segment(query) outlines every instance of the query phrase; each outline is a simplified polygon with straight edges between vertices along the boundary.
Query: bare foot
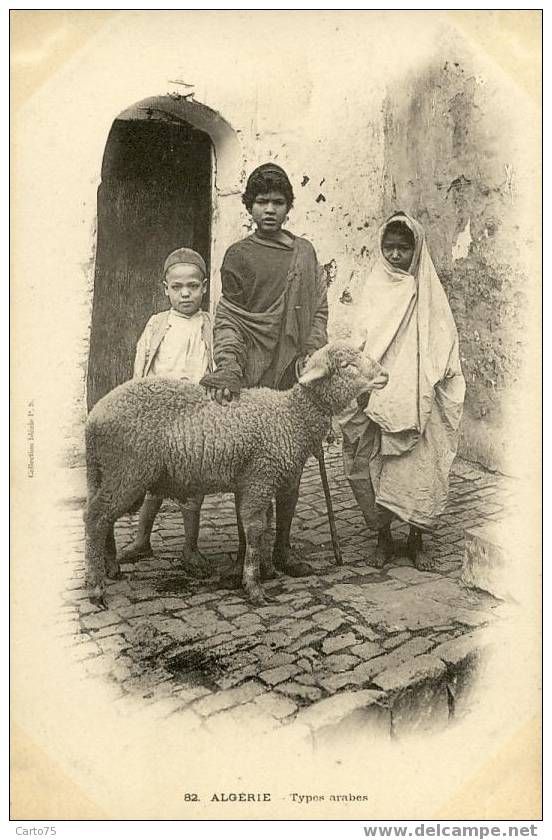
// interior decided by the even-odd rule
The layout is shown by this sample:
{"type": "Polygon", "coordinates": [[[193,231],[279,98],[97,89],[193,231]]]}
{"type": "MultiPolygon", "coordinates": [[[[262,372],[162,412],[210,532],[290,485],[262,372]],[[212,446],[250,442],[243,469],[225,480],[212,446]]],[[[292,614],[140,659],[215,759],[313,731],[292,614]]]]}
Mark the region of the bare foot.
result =
{"type": "Polygon", "coordinates": [[[367,564],[375,568],[380,569],[384,567],[387,561],[385,554],[381,546],[377,545],[376,549],[373,555],[367,559],[367,564]]]}
{"type": "Polygon", "coordinates": [[[284,551],[280,550],[273,553],[273,562],[275,569],[291,577],[303,577],[312,575],[314,572],[313,568],[307,563],[301,560],[299,554],[296,549],[289,548],[284,551]]]}
{"type": "Polygon", "coordinates": [[[305,577],[314,574],[313,568],[307,563],[299,561],[300,562],[288,562],[282,570],[284,574],[293,577],[305,577]]]}
{"type": "Polygon", "coordinates": [[[106,556],[106,576],[111,579],[117,580],[122,578],[120,570],[119,563],[115,555],[111,555],[106,556]]]}
{"type": "Polygon", "coordinates": [[[136,540],[123,549],[118,559],[121,563],[137,561],[143,559],[153,556],[153,551],[149,542],[140,542],[136,540]]]}
{"type": "Polygon", "coordinates": [[[241,573],[237,573],[233,574],[228,574],[221,576],[218,586],[223,589],[237,590],[242,588],[242,577],[241,573]]]}
{"type": "Polygon", "coordinates": [[[383,568],[386,563],[393,558],[395,552],[390,527],[386,526],[378,531],[377,546],[374,554],[369,562],[369,564],[379,569],[383,568]]]}
{"type": "Polygon", "coordinates": [[[407,550],[408,556],[418,570],[425,571],[430,571],[435,567],[435,562],[431,552],[427,552],[427,544],[424,552],[422,534],[421,530],[411,525],[407,542],[407,550]]]}
{"type": "Polygon", "coordinates": [[[279,576],[278,571],[274,565],[271,560],[261,561],[261,580],[271,580],[275,579],[279,576]]]}
{"type": "Polygon", "coordinates": [[[421,530],[411,525],[409,531],[406,547],[407,547],[407,555],[411,562],[416,565],[418,555],[423,551],[423,545],[421,530]]]}
{"type": "Polygon", "coordinates": [[[435,561],[433,557],[429,553],[422,551],[417,552],[416,558],[414,562],[415,566],[418,570],[425,571],[432,571],[435,566],[435,561]]]}

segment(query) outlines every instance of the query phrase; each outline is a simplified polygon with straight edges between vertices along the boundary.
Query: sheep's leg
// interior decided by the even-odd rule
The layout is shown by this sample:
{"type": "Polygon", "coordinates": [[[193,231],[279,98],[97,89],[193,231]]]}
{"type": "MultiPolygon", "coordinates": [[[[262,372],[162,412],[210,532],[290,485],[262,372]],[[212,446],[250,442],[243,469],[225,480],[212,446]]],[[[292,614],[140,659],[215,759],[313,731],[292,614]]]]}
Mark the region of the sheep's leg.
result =
{"type": "Polygon", "coordinates": [[[112,523],[108,530],[105,546],[106,575],[110,578],[115,579],[120,578],[120,569],[116,554],[116,546],[114,534],[114,526],[112,523]]]}
{"type": "Polygon", "coordinates": [[[281,488],[276,495],[276,534],[272,557],[275,567],[286,574],[295,577],[307,576],[312,574],[312,568],[305,562],[290,560],[291,549],[289,539],[291,526],[299,495],[300,475],[297,480],[281,488]]]}
{"type": "Polygon", "coordinates": [[[261,584],[260,569],[263,537],[266,530],[266,502],[263,506],[261,499],[254,502],[240,498],[240,511],[246,539],[246,548],[243,571],[243,585],[251,604],[260,605],[267,603],[261,584]]]}
{"type": "MultiPolygon", "coordinates": [[[[261,543],[261,551],[260,568],[262,580],[269,580],[277,577],[277,571],[271,559],[272,537],[273,506],[271,501],[267,507],[266,516],[266,528],[261,543]]],[[[237,517],[238,537],[238,547],[236,559],[237,566],[243,568],[243,564],[245,559],[246,547],[246,538],[243,523],[241,518],[239,497],[238,493],[235,493],[235,505],[237,517]]]]}
{"type": "Polygon", "coordinates": [[[150,541],[152,529],[157,515],[162,505],[163,499],[161,496],[156,496],[149,492],[145,497],[140,507],[139,512],[136,536],[132,542],[123,549],[120,556],[120,561],[125,563],[134,561],[149,557],[153,554],[150,541]]]}
{"type": "Polygon", "coordinates": [[[265,529],[264,516],[259,514],[255,517],[251,517],[244,521],[246,537],[246,553],[244,561],[243,576],[243,586],[251,603],[255,605],[261,605],[266,604],[266,601],[261,583],[260,570],[260,565],[262,546],[262,539],[265,529]]]}
{"type": "Polygon", "coordinates": [[[274,515],[274,508],[272,500],[268,506],[266,514],[266,527],[262,542],[261,567],[261,580],[270,580],[278,577],[278,573],[271,556],[272,549],[274,541],[273,525],[274,515]]]}
{"type": "Polygon", "coordinates": [[[200,516],[201,506],[203,499],[202,497],[190,497],[185,501],[180,503],[180,507],[183,518],[184,525],[185,541],[182,554],[182,565],[185,571],[192,576],[200,579],[210,577],[211,572],[206,559],[200,552],[198,548],[198,542],[200,527],[200,516]]]}
{"type": "Polygon", "coordinates": [[[110,528],[110,522],[105,513],[100,501],[96,498],[89,503],[85,516],[86,534],[85,546],[86,580],[90,601],[96,606],[106,609],[104,597],[105,591],[106,561],[105,551],[110,528]]]}
{"type": "Polygon", "coordinates": [[[246,540],[244,528],[240,512],[240,501],[237,491],[234,495],[235,506],[237,518],[238,539],[237,562],[240,566],[244,562],[246,549],[246,540]]]}
{"type": "MultiPolygon", "coordinates": [[[[114,548],[113,528],[117,519],[129,510],[139,496],[145,492],[142,487],[132,488],[130,480],[124,484],[126,491],[117,493],[113,488],[99,490],[89,503],[85,514],[86,538],[85,556],[86,562],[86,580],[90,601],[101,608],[106,608],[104,597],[105,591],[106,563],[106,549],[114,548]],[[117,503],[112,503],[115,498],[117,503]]],[[[113,565],[110,561],[109,569],[113,571],[113,565]]]]}
{"type": "Polygon", "coordinates": [[[292,522],[298,499],[299,491],[299,484],[294,484],[283,487],[276,495],[276,534],[273,552],[273,560],[276,567],[284,571],[289,559],[290,547],[289,538],[292,522]]]}

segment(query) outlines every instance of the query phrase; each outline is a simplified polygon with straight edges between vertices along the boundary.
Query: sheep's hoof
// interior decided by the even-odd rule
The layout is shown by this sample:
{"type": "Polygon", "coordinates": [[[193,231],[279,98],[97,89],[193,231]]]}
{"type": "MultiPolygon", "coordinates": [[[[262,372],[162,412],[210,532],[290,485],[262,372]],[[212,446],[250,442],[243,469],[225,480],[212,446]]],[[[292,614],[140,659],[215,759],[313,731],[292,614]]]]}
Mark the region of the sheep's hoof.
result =
{"type": "Polygon", "coordinates": [[[90,602],[95,606],[102,610],[106,610],[108,609],[103,591],[98,588],[100,587],[95,587],[90,593],[89,598],[90,602]]]}
{"type": "Polygon", "coordinates": [[[266,605],[267,601],[261,586],[253,584],[244,586],[249,601],[252,605],[257,606],[261,606],[266,605]]]}
{"type": "Polygon", "coordinates": [[[208,563],[205,557],[197,550],[193,551],[184,549],[181,559],[182,569],[190,576],[199,579],[203,579],[211,577],[211,571],[208,563]]]}

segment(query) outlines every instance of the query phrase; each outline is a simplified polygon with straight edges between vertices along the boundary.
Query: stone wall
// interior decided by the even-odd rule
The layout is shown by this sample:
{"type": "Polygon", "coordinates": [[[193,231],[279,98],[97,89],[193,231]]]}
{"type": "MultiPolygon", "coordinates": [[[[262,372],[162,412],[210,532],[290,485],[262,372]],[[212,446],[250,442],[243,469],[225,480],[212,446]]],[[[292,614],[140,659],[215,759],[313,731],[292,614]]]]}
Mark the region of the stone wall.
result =
{"type": "Polygon", "coordinates": [[[512,84],[500,76],[496,68],[484,68],[457,39],[452,41],[425,67],[411,77],[389,87],[385,103],[383,215],[401,208],[415,216],[425,227],[433,260],[449,299],[459,331],[462,363],[467,385],[467,393],[461,450],[465,456],[493,468],[504,468],[511,438],[509,409],[517,391],[524,388],[526,329],[530,303],[538,287],[537,277],[531,270],[531,254],[538,251],[538,230],[528,226],[523,202],[534,183],[539,151],[526,143],[532,134],[519,129],[528,106],[512,84]],[[535,154],[529,161],[527,155],[532,147],[535,154]]]}
{"type": "Polygon", "coordinates": [[[377,229],[386,214],[397,207],[410,211],[426,226],[430,247],[458,322],[469,389],[463,453],[493,467],[501,465],[504,437],[497,433],[503,420],[503,406],[519,372],[527,270],[522,252],[534,248],[535,233],[519,227],[524,175],[518,163],[523,115],[498,70],[466,57],[463,37],[439,13],[224,13],[224,25],[213,21],[219,13],[135,12],[116,15],[21,107],[14,119],[18,140],[14,161],[15,275],[23,279],[13,297],[19,313],[17,328],[31,335],[43,351],[21,367],[19,401],[33,399],[41,405],[44,447],[62,431],[64,450],[82,451],[83,401],[95,256],[97,196],[103,154],[111,125],[117,117],[135,118],[135,105],[182,91],[189,97],[178,100],[184,119],[212,136],[216,165],[212,228],[212,304],[220,291],[219,266],[225,246],[248,232],[249,221],[239,198],[247,175],[257,164],[273,159],[288,169],[297,196],[288,227],[312,240],[329,279],[330,320],[333,324],[350,320],[351,309],[339,302],[346,289],[354,299],[373,260],[377,229]],[[26,283],[26,252],[17,242],[31,242],[42,255],[40,284],[26,283]],[[45,316],[37,327],[36,310],[45,316]]]}

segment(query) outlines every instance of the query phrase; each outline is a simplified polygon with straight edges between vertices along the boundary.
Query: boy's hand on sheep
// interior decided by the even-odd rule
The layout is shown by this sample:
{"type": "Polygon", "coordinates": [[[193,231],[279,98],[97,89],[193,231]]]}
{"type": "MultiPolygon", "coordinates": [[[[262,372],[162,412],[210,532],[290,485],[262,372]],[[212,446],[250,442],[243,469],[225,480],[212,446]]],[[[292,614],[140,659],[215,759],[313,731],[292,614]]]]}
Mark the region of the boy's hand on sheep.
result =
{"type": "Polygon", "coordinates": [[[303,357],[299,357],[296,361],[295,366],[296,379],[298,380],[304,371],[307,364],[311,356],[307,354],[303,357]]]}
{"type": "Polygon", "coordinates": [[[235,400],[239,399],[239,394],[233,395],[229,388],[215,388],[211,387],[209,388],[205,388],[211,400],[215,401],[221,405],[225,403],[230,403],[234,397],[235,400]]]}
{"type": "Polygon", "coordinates": [[[213,372],[208,373],[201,379],[199,384],[204,387],[209,398],[221,405],[239,399],[241,386],[241,374],[236,370],[219,368],[213,372]]]}

